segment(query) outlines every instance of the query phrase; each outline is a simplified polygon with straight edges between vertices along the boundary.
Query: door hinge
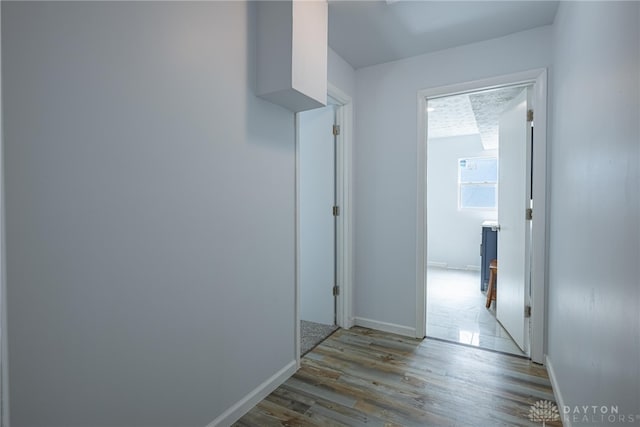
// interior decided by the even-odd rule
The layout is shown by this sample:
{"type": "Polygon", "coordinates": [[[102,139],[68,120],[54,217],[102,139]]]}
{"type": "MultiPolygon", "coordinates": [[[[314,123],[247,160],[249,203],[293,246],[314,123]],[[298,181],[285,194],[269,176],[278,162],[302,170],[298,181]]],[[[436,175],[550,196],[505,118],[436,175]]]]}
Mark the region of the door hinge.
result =
{"type": "Polygon", "coordinates": [[[532,220],[533,213],[532,208],[527,208],[526,211],[525,216],[526,220],[532,220]]]}
{"type": "Polygon", "coordinates": [[[524,313],[525,318],[527,318],[531,317],[531,307],[532,306],[529,305],[525,306],[524,313]]]}
{"type": "Polygon", "coordinates": [[[534,118],[534,111],[532,110],[528,110],[527,113],[527,121],[529,122],[533,122],[534,118]]]}
{"type": "Polygon", "coordinates": [[[338,296],[340,293],[339,287],[336,285],[334,285],[332,293],[333,293],[333,296],[338,296]]]}
{"type": "Polygon", "coordinates": [[[340,135],[340,126],[338,125],[333,125],[332,132],[334,136],[336,136],[340,135]]]}
{"type": "Polygon", "coordinates": [[[340,210],[338,206],[333,206],[332,211],[333,216],[339,216],[340,212],[340,210]]]}

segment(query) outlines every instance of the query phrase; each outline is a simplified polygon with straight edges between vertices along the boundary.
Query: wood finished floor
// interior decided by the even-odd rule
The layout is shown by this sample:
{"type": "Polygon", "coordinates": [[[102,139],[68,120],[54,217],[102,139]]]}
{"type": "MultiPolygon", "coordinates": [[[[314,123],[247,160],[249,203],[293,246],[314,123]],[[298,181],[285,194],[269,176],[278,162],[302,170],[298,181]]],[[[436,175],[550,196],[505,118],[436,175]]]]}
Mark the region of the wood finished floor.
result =
{"type": "MultiPolygon", "coordinates": [[[[540,400],[555,401],[545,369],[525,359],[431,339],[420,341],[358,327],[347,330],[339,330],[304,357],[299,371],[236,423],[237,427],[303,426],[541,426],[528,420],[530,406],[540,400]]],[[[560,422],[550,423],[546,426],[560,426],[560,422]]]]}

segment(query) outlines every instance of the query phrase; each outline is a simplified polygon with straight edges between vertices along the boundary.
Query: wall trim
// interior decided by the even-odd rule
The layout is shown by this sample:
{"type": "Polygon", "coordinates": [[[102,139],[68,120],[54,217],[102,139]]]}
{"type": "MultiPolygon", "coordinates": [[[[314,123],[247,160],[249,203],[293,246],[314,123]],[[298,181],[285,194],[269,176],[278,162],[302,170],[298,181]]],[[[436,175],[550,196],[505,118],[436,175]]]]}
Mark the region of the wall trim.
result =
{"type": "Polygon", "coordinates": [[[443,268],[447,269],[448,267],[448,263],[444,262],[428,261],[427,264],[428,267],[432,267],[443,268]]]}
{"type": "Polygon", "coordinates": [[[352,97],[328,81],[328,96],[338,103],[336,111],[336,124],[340,126],[340,133],[337,137],[337,163],[336,174],[337,200],[340,211],[337,222],[338,245],[337,250],[337,265],[338,285],[341,291],[337,299],[337,325],[347,329],[353,326],[352,310],[354,273],[353,272],[353,239],[352,178],[353,170],[352,166],[353,110],[353,101],[352,97]]]}
{"type": "Polygon", "coordinates": [[[387,332],[409,337],[414,338],[416,337],[416,333],[415,328],[409,327],[407,326],[390,323],[375,320],[359,317],[354,317],[354,321],[355,325],[380,331],[387,332]]]}
{"type": "Polygon", "coordinates": [[[294,273],[295,277],[294,292],[294,342],[295,347],[294,351],[297,369],[300,369],[301,350],[300,352],[301,344],[300,309],[300,149],[299,145],[300,137],[300,119],[299,114],[294,114],[295,126],[295,191],[295,198],[294,219],[295,223],[294,232],[295,257],[294,264],[294,273]]]}
{"type": "MultiPolygon", "coordinates": [[[[0,426],[5,427],[9,427],[10,423],[9,388],[8,347],[7,318],[7,298],[6,265],[5,198],[4,160],[5,158],[4,149],[4,134],[3,105],[1,93],[2,74],[1,71],[1,42],[0,44],[0,426]]],[[[0,7],[0,23],[1,21],[1,9],[0,7]]]]}
{"type": "Polygon", "coordinates": [[[551,383],[553,392],[559,412],[561,417],[562,425],[566,427],[572,427],[571,419],[563,420],[563,409],[565,405],[565,401],[561,392],[560,389],[555,372],[555,370],[549,356],[545,355],[545,361],[546,369],[551,383]]]}
{"type": "Polygon", "coordinates": [[[428,261],[427,263],[427,267],[431,267],[442,268],[450,270],[463,271],[481,271],[481,267],[477,265],[467,265],[463,267],[449,267],[448,263],[446,262],[428,261]]]}
{"type": "Polygon", "coordinates": [[[210,427],[227,426],[231,425],[239,419],[283,383],[297,371],[297,360],[292,360],[281,369],[225,411],[205,427],[210,427]]]}

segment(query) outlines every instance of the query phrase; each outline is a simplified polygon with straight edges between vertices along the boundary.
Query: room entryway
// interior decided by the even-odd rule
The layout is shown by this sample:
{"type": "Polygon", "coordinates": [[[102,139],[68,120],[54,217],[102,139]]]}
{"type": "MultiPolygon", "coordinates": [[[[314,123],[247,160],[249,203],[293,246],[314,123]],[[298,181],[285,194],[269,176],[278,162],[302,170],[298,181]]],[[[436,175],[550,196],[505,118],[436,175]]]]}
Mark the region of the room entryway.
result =
{"type": "Polygon", "coordinates": [[[529,116],[530,85],[521,84],[428,99],[427,103],[428,123],[427,158],[427,336],[518,355],[527,355],[529,341],[528,320],[525,315],[525,305],[529,304],[530,244],[531,223],[524,214],[531,206],[531,152],[532,120],[529,116]],[[489,276],[494,279],[489,287],[489,276]]]}
{"type": "Polygon", "coordinates": [[[351,201],[352,105],[351,97],[328,82],[328,103],[327,107],[296,113],[296,219],[296,320],[296,358],[299,362],[300,357],[340,327],[352,327],[351,299],[353,275],[352,225],[351,201]]]}
{"type": "Polygon", "coordinates": [[[337,283],[336,258],[337,233],[335,212],[336,200],[336,136],[333,130],[336,123],[336,106],[331,104],[325,107],[298,113],[300,209],[300,285],[301,355],[308,351],[324,339],[335,329],[336,319],[336,293],[333,288],[337,283]]]}

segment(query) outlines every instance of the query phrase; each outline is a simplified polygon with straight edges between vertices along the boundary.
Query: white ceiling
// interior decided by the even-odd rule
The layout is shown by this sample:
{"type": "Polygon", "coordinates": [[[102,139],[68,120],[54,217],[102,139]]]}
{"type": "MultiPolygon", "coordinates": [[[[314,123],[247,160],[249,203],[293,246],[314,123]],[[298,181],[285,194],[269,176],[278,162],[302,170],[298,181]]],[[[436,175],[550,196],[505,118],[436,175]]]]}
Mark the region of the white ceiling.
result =
{"type": "Polygon", "coordinates": [[[483,1],[479,1],[381,0],[329,0],[329,46],[355,68],[359,68],[498,37],[541,26],[553,24],[559,1],[483,1]]]}
{"type": "Polygon", "coordinates": [[[434,99],[428,101],[428,132],[429,138],[438,138],[479,134],[483,145],[484,149],[496,149],[498,145],[498,127],[499,117],[509,101],[522,91],[524,87],[509,87],[434,99]]]}

